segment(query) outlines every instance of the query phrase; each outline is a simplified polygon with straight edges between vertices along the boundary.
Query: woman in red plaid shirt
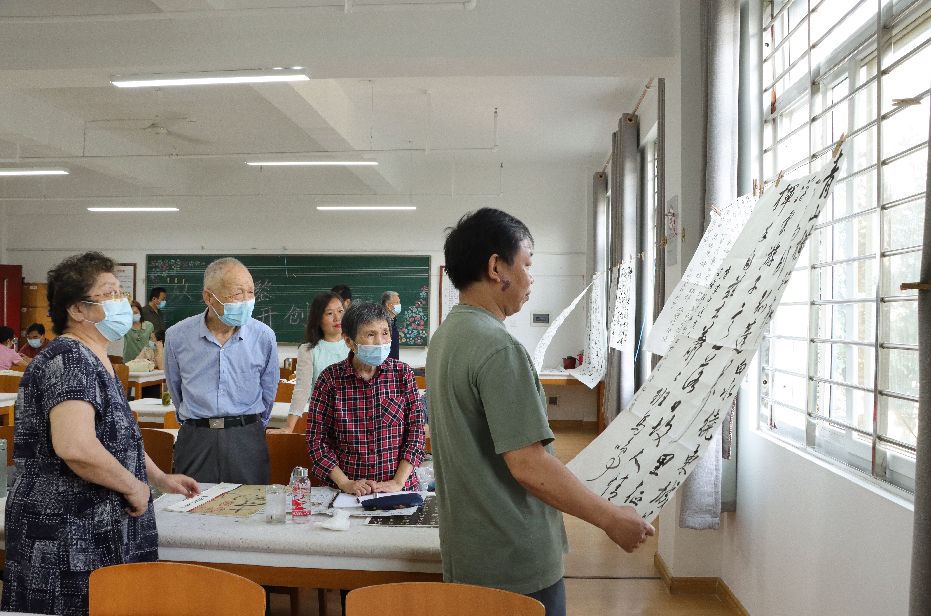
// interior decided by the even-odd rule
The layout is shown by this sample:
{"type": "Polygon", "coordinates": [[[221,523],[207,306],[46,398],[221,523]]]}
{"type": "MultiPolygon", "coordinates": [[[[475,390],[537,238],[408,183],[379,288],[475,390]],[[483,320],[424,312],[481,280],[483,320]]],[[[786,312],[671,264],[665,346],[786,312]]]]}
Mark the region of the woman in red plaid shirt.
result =
{"type": "Polygon", "coordinates": [[[391,344],[390,313],[382,306],[368,301],[351,304],[342,321],[343,337],[350,351],[347,359],[327,367],[320,375],[313,390],[308,414],[307,437],[313,473],[341,491],[361,496],[375,492],[416,491],[419,485],[414,469],[422,462],[424,455],[424,416],[412,369],[408,365],[387,357],[391,344]]]}

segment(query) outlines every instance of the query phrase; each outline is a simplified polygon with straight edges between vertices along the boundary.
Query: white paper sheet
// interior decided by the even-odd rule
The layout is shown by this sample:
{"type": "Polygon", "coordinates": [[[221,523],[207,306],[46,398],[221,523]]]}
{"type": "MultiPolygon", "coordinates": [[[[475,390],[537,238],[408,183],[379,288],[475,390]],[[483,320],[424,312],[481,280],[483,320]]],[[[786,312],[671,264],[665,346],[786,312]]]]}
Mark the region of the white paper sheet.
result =
{"type": "Polygon", "coordinates": [[[703,455],[733,400],[755,352],[756,348],[831,189],[835,176],[847,157],[843,148],[838,158],[818,173],[781,184],[763,195],[707,291],[694,306],[696,326],[700,328],[699,336],[676,335],[666,354],[627,407],[598,438],[567,465],[592,490],[619,504],[634,506],[644,519],[652,519],[669,500],[703,455]]]}
{"type": "Polygon", "coordinates": [[[533,361],[535,368],[538,373],[542,371],[543,361],[548,347],[560,326],[592,286],[597,279],[603,277],[603,274],[597,276],[558,316],[550,325],[545,332],[534,351],[533,357],[533,361]]]}
{"type": "Polygon", "coordinates": [[[620,350],[626,345],[634,322],[634,313],[632,299],[633,266],[629,264],[620,264],[619,269],[612,321],[610,331],[610,347],[620,350]]]}
{"type": "Polygon", "coordinates": [[[605,311],[606,291],[608,277],[603,275],[596,278],[592,287],[592,292],[589,298],[589,326],[586,349],[583,364],[578,368],[567,371],[590,388],[594,388],[603,378],[606,370],[606,351],[605,347],[606,339],[605,311]]]}
{"type": "Polygon", "coordinates": [[[176,503],[165,508],[166,511],[177,512],[188,512],[194,508],[239,487],[244,484],[225,483],[221,483],[213,486],[193,497],[176,503]]]}

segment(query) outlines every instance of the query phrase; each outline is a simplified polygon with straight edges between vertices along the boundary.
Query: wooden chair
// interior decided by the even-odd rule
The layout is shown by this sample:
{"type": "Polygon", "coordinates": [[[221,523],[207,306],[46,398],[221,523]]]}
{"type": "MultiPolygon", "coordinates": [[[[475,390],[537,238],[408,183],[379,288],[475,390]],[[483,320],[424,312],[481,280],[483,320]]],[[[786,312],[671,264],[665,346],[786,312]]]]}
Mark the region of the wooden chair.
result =
{"type": "Polygon", "coordinates": [[[108,359],[110,360],[111,364],[111,365],[124,364],[122,356],[118,355],[108,355],[108,359]]]}
{"type": "MultiPolygon", "coordinates": [[[[293,433],[291,434],[265,434],[269,450],[271,472],[270,473],[270,483],[286,485],[290,482],[290,474],[295,467],[300,466],[310,469],[312,464],[309,455],[305,433],[293,433]]],[[[320,486],[324,484],[311,473],[311,482],[313,486],[320,486]]]]}
{"type": "Polygon", "coordinates": [[[281,383],[279,382],[275,400],[275,402],[281,402],[290,403],[293,395],[294,387],[294,383],[281,383]]]}
{"type": "Polygon", "coordinates": [[[7,466],[11,466],[14,464],[13,459],[13,450],[14,428],[11,424],[6,426],[0,426],[0,439],[6,440],[7,444],[7,466]]]}
{"type": "Polygon", "coordinates": [[[280,378],[283,379],[290,380],[295,374],[294,370],[289,368],[283,367],[280,370],[280,378]]]}
{"type": "Polygon", "coordinates": [[[347,595],[345,616],[399,616],[411,614],[422,616],[544,616],[545,608],[539,601],[516,593],[490,588],[458,584],[427,582],[415,582],[378,585],[353,590],[347,595]]]}
{"type": "Polygon", "coordinates": [[[172,410],[165,413],[163,422],[166,429],[178,429],[181,427],[176,418],[176,414],[174,410],[172,410]]]}
{"type": "Polygon", "coordinates": [[[146,452],[155,464],[165,473],[170,474],[173,472],[173,449],[175,440],[172,434],[157,429],[145,428],[140,429],[144,443],[144,447],[146,452]]]}
{"type": "Polygon", "coordinates": [[[139,417],[138,412],[130,410],[137,424],[139,423],[139,417]]]}
{"type": "Polygon", "coordinates": [[[304,412],[295,425],[293,433],[297,434],[306,435],[307,429],[307,419],[308,413],[304,412]]]}
{"type": "Polygon", "coordinates": [[[120,380],[124,390],[124,393],[128,400],[129,384],[129,367],[121,363],[119,364],[112,364],[115,373],[120,380]]]}
{"type": "Polygon", "coordinates": [[[8,406],[0,407],[0,426],[11,426],[14,424],[15,412],[15,403],[8,406]]]}
{"type": "Polygon", "coordinates": [[[26,367],[27,366],[21,365],[14,365],[10,367],[10,370],[18,372],[24,372],[26,367]]]}
{"type": "Polygon", "coordinates": [[[426,388],[426,381],[425,377],[419,376],[415,376],[415,381],[417,386],[419,390],[425,390],[426,388]]]}
{"type": "Polygon", "coordinates": [[[0,375],[0,393],[17,393],[22,379],[21,377],[12,375],[0,375]]]}
{"type": "Polygon", "coordinates": [[[89,615],[94,616],[125,616],[129,614],[145,614],[149,616],[175,616],[179,614],[196,613],[200,616],[264,616],[266,606],[265,593],[261,586],[241,576],[204,566],[169,562],[150,562],[125,564],[101,568],[92,572],[89,581],[89,615]]]}

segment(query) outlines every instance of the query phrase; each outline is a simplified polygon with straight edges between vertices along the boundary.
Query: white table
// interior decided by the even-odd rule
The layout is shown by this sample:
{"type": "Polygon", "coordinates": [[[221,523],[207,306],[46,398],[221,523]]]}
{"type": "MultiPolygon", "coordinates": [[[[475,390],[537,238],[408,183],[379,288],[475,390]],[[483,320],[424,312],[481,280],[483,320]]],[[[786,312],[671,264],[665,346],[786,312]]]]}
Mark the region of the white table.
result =
{"type": "Polygon", "coordinates": [[[0,393],[0,407],[11,406],[15,404],[18,394],[16,393],[0,393]]]}
{"type": "MultiPolygon", "coordinates": [[[[261,520],[165,512],[164,507],[182,499],[180,495],[165,495],[155,504],[159,536],[159,559],[200,564],[232,572],[264,585],[299,587],[351,589],[376,584],[410,581],[443,581],[438,528],[366,526],[363,518],[352,518],[350,530],[342,532],[314,528],[313,523],[303,524],[270,525],[261,520]]],[[[312,516],[312,522],[327,519],[324,515],[312,516]]]]}
{"type": "MultiPolygon", "coordinates": [[[[0,393],[0,421],[5,425],[12,425],[13,423],[14,408],[18,394],[16,393],[0,393]]],[[[12,447],[12,444],[8,444],[8,447],[12,447]]]]}
{"type": "MultiPolygon", "coordinates": [[[[137,413],[140,424],[147,423],[154,423],[163,424],[164,420],[164,416],[166,412],[176,410],[173,404],[167,405],[163,405],[159,399],[150,398],[148,399],[134,400],[129,403],[131,409],[137,413]]],[[[268,427],[277,428],[284,428],[287,422],[288,411],[290,407],[290,403],[278,402],[274,404],[268,427]]]]}
{"type": "Polygon", "coordinates": [[[165,376],[164,370],[156,370],[147,372],[130,372],[128,380],[133,384],[134,392],[134,396],[138,401],[142,396],[142,387],[154,385],[160,385],[163,383],[165,376]]]}

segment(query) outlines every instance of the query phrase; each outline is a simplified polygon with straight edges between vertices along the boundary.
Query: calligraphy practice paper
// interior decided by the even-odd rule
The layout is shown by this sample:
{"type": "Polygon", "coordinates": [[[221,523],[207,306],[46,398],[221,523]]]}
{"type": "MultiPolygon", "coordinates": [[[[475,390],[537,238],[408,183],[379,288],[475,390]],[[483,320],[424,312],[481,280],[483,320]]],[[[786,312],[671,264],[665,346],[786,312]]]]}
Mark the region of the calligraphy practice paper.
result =
{"type": "Polygon", "coordinates": [[[621,264],[619,268],[617,288],[610,332],[610,347],[620,351],[627,344],[629,333],[634,323],[633,306],[631,301],[632,293],[633,268],[631,264],[621,264]]]}
{"type": "Polygon", "coordinates": [[[606,339],[605,311],[606,291],[608,276],[599,276],[593,282],[591,295],[589,297],[589,324],[587,344],[583,362],[581,367],[569,370],[570,374],[590,388],[594,388],[603,378],[606,370],[606,352],[605,347],[606,339]]]}
{"type": "Polygon", "coordinates": [[[627,407],[596,440],[567,465],[589,489],[620,505],[631,505],[647,520],[658,514],[701,458],[729,408],[766,327],[831,190],[836,174],[847,159],[845,149],[819,173],[785,182],[763,194],[709,286],[693,306],[695,335],[676,335],[663,358],[627,407]]]}
{"type": "Polygon", "coordinates": [[[533,362],[538,374],[542,369],[543,361],[547,349],[558,329],[564,321],[592,286],[602,275],[598,275],[558,316],[550,325],[545,332],[535,349],[533,355],[533,362]]]}

